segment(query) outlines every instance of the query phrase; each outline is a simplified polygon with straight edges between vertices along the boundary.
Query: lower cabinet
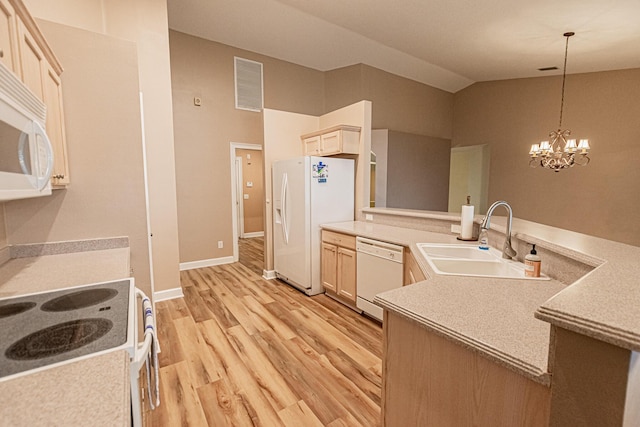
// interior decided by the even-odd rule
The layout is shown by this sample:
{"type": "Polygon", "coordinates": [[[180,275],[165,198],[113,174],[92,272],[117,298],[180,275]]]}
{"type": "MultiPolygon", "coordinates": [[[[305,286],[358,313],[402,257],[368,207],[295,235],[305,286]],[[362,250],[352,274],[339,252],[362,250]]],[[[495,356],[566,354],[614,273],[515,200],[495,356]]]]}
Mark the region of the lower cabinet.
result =
{"type": "Polygon", "coordinates": [[[423,273],[416,260],[409,249],[405,247],[404,260],[404,281],[403,285],[413,284],[427,279],[426,275],[423,273]]]}
{"type": "MultiPolygon", "coordinates": [[[[384,426],[412,426],[545,427],[549,426],[551,392],[549,388],[484,357],[479,354],[434,333],[415,322],[392,312],[386,311],[383,326],[384,345],[383,366],[382,417],[384,426]]],[[[556,425],[606,425],[602,424],[569,424],[556,425]]]]}
{"type": "Polygon", "coordinates": [[[355,306],[357,293],[356,288],[356,263],[355,236],[352,236],[325,230],[322,231],[321,274],[322,283],[326,291],[333,296],[335,296],[351,305],[355,306]]]}

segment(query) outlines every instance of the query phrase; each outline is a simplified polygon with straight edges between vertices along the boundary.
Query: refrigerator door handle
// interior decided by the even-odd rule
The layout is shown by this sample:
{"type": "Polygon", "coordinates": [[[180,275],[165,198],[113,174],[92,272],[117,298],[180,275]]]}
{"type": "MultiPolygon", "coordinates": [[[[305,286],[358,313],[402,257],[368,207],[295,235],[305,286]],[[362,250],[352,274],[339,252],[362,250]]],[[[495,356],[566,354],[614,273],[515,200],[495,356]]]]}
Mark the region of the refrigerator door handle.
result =
{"type": "Polygon", "coordinates": [[[287,212],[287,199],[288,181],[288,177],[287,173],[283,173],[282,185],[281,200],[281,207],[282,215],[281,213],[282,221],[282,227],[283,237],[285,244],[288,244],[288,228],[286,210],[287,212]]]}

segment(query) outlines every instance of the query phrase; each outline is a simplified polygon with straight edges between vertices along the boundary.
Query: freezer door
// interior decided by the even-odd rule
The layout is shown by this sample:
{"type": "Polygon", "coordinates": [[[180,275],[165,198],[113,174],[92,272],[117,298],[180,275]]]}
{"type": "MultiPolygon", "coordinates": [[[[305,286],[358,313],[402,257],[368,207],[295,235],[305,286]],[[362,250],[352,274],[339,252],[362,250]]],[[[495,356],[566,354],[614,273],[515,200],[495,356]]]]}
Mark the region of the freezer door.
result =
{"type": "Polygon", "coordinates": [[[308,182],[305,178],[305,158],[297,158],[273,163],[273,230],[274,252],[274,266],[277,276],[293,285],[305,290],[311,287],[311,267],[309,245],[309,225],[310,221],[309,210],[309,193],[308,182]]]}

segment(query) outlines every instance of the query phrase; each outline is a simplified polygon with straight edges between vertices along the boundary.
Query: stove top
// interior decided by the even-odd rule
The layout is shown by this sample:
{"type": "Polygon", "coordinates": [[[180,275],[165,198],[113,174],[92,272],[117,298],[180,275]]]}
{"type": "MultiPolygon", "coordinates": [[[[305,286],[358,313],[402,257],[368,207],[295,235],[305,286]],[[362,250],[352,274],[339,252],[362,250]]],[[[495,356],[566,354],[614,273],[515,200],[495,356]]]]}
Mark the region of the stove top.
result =
{"type": "Polygon", "coordinates": [[[94,353],[122,346],[131,341],[129,324],[131,308],[134,302],[132,278],[118,281],[95,284],[5,299],[0,300],[0,378],[5,377],[94,353]]]}

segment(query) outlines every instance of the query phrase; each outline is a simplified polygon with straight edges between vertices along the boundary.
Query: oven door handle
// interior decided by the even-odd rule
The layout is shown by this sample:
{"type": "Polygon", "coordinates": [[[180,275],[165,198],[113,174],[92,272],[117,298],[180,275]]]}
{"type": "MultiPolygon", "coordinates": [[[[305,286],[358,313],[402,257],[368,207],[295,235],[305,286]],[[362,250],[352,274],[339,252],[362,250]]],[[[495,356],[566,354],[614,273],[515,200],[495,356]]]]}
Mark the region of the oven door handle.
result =
{"type": "Polygon", "coordinates": [[[149,405],[152,410],[160,404],[159,381],[159,367],[157,354],[158,350],[158,345],[155,330],[155,321],[151,302],[144,292],[137,288],[135,288],[136,297],[141,299],[141,305],[143,313],[144,323],[144,339],[142,343],[138,343],[136,338],[134,355],[131,361],[130,369],[131,373],[132,387],[131,394],[132,400],[133,426],[137,427],[142,425],[141,414],[141,404],[138,387],[139,372],[143,365],[146,365],[147,390],[149,399],[149,405]]]}
{"type": "Polygon", "coordinates": [[[137,297],[141,299],[141,303],[144,319],[144,341],[141,343],[136,343],[136,351],[132,363],[135,369],[139,370],[142,364],[146,360],[151,348],[154,336],[154,317],[149,298],[148,298],[144,292],[137,288],[135,290],[137,297]]]}

